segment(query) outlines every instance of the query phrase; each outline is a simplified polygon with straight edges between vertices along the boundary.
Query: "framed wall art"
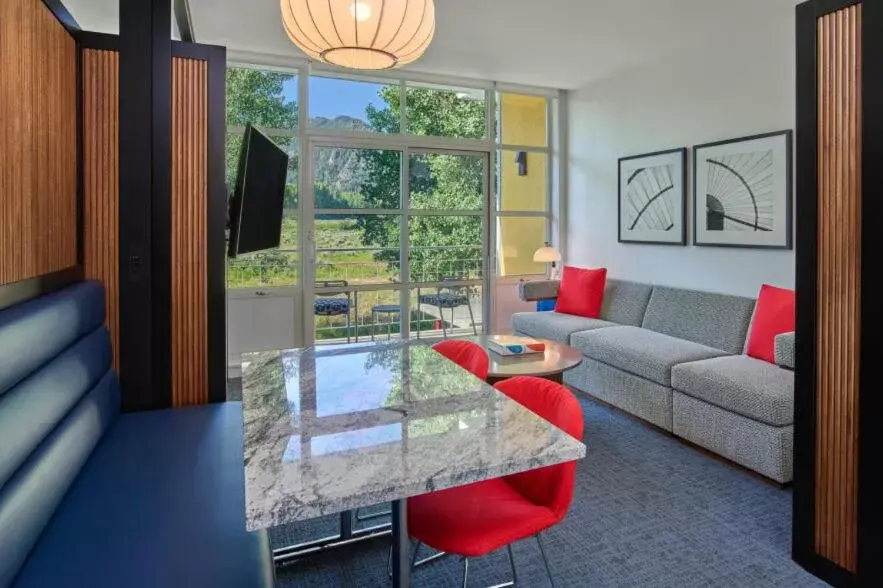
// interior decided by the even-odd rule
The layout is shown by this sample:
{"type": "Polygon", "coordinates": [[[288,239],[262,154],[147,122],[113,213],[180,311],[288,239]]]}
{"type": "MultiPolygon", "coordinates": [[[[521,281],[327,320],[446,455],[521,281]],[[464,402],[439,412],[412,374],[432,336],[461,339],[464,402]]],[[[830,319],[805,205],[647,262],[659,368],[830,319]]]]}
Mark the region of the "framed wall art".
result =
{"type": "Polygon", "coordinates": [[[700,145],[693,148],[693,202],[694,244],[698,246],[712,246],[791,249],[792,245],[792,134],[790,130],[700,145]]]}
{"type": "Polygon", "coordinates": [[[686,245],[686,187],[687,183],[686,162],[686,147],[671,150],[620,158],[618,162],[618,214],[619,218],[618,241],[623,243],[686,245]]]}

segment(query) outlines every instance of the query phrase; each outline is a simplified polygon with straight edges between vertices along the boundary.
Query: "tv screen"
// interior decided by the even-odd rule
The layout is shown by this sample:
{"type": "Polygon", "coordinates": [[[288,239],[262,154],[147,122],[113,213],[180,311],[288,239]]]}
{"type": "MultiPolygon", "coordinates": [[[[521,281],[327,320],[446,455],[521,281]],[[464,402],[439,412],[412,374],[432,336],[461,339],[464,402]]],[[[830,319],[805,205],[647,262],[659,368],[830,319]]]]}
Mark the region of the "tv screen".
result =
{"type": "Polygon", "coordinates": [[[230,231],[228,256],[234,258],[238,255],[279,247],[281,238],[284,194],[286,185],[288,154],[262,133],[249,124],[245,131],[240,154],[235,187],[230,205],[230,231]]]}

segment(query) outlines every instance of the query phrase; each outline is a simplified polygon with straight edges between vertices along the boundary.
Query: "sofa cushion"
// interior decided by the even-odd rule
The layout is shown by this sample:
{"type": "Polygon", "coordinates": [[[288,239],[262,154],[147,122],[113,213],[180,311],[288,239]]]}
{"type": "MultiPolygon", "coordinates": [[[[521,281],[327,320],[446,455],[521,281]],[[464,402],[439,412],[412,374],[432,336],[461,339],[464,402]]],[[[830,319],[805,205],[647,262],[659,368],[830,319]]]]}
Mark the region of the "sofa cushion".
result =
{"type": "Polygon", "coordinates": [[[566,266],[563,271],[561,283],[555,308],[556,312],[592,318],[600,318],[601,308],[605,290],[607,272],[606,268],[588,269],[566,266]]]}
{"type": "Polygon", "coordinates": [[[795,331],[795,290],[779,288],[765,284],[761,287],[751,325],[745,352],[748,356],[763,360],[769,363],[775,363],[775,336],[795,331]]]}
{"type": "Polygon", "coordinates": [[[622,325],[641,326],[653,288],[651,285],[623,280],[608,279],[604,295],[601,312],[601,319],[622,325]]]}
{"type": "Polygon", "coordinates": [[[568,344],[572,333],[607,327],[617,326],[615,324],[607,321],[554,312],[523,312],[512,315],[511,323],[514,331],[528,336],[549,339],[563,343],[568,344]]]}
{"type": "Polygon", "coordinates": [[[627,326],[616,326],[608,328],[585,332],[577,332],[571,336],[571,345],[582,352],[588,357],[666,386],[671,385],[671,370],[676,364],[725,355],[723,351],[637,327],[627,326]]]}
{"type": "Polygon", "coordinates": [[[654,286],[642,324],[644,328],[725,351],[730,354],[742,354],[746,336],[754,305],[754,300],[743,297],[667,287],[654,286]]]}
{"type": "Polygon", "coordinates": [[[752,419],[774,426],[784,426],[793,424],[794,401],[794,378],[792,373],[767,362],[742,355],[715,358],[675,366],[672,372],[672,386],[677,390],[708,403],[752,419]]]}
{"type": "Polygon", "coordinates": [[[56,586],[100,588],[152,588],[164,586],[210,586],[214,588],[272,587],[274,581],[267,534],[246,532],[242,437],[241,403],[229,403],[122,415],[105,436],[70,489],[15,582],[14,588],[56,586]]]}

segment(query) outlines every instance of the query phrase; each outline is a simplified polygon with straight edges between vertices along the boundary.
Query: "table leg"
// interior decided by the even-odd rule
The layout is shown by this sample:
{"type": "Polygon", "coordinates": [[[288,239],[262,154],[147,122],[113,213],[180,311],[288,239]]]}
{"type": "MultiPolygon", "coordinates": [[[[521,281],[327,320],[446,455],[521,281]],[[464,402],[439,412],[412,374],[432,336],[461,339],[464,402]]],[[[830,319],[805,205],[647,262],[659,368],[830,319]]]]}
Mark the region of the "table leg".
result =
{"type": "Polygon", "coordinates": [[[392,582],[393,588],[410,588],[410,543],[407,525],[407,499],[400,499],[392,502],[392,582]]]}

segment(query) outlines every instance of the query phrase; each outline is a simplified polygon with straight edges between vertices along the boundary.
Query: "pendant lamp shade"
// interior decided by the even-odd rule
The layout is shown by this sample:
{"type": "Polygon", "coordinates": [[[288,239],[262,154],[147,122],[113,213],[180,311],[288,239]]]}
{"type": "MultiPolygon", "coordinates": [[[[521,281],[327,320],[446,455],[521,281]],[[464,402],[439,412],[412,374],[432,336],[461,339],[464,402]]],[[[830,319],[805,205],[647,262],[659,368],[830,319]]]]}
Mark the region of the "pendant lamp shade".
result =
{"type": "Polygon", "coordinates": [[[431,43],[435,29],[434,0],[281,0],[282,23],[291,41],[311,57],[332,64],[348,68],[374,70],[402,66],[417,60],[431,43]]]}

